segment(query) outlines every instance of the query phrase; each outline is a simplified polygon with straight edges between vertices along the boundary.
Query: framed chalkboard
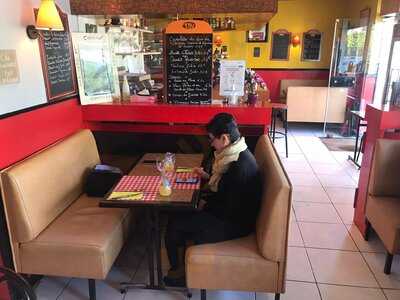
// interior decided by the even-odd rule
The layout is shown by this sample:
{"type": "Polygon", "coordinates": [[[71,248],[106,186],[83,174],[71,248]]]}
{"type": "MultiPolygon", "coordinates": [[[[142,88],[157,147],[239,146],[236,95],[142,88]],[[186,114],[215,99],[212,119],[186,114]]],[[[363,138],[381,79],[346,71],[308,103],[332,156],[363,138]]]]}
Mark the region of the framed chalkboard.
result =
{"type": "Polygon", "coordinates": [[[271,55],[270,59],[273,60],[288,60],[289,58],[290,45],[291,37],[291,33],[285,30],[279,30],[272,33],[271,55]]]}
{"type": "Polygon", "coordinates": [[[166,33],[164,38],[165,40],[165,49],[164,53],[165,57],[165,90],[167,102],[184,104],[207,104],[211,103],[212,78],[212,49],[213,37],[210,29],[210,33],[201,33],[201,31],[194,33],[197,25],[205,21],[177,21],[178,25],[188,29],[188,33],[184,32],[166,33]]]}
{"type": "MultiPolygon", "coordinates": [[[[64,31],[42,31],[44,37],[39,37],[39,45],[43,72],[47,97],[48,101],[50,102],[67,98],[77,94],[77,86],[75,69],[72,45],[68,23],[68,17],[57,6],[64,27],[64,31]]],[[[37,14],[37,10],[35,10],[35,14],[37,14]]]]}
{"type": "Polygon", "coordinates": [[[303,34],[302,57],[301,55],[303,61],[319,61],[321,58],[322,33],[317,30],[312,30],[308,31],[303,34]]]}

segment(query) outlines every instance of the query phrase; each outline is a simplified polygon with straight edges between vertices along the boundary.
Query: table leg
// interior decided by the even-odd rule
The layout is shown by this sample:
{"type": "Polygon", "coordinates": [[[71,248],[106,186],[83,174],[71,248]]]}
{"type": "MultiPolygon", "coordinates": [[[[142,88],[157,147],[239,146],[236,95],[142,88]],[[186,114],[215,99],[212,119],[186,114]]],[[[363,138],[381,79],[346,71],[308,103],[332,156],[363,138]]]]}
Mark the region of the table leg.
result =
{"type": "Polygon", "coordinates": [[[151,208],[147,208],[146,211],[146,215],[147,245],[147,253],[148,263],[149,279],[150,283],[149,288],[154,288],[155,287],[154,282],[154,245],[153,227],[152,212],[151,208]]]}
{"type": "Polygon", "coordinates": [[[157,267],[157,271],[158,287],[163,287],[162,265],[161,258],[161,236],[160,231],[161,229],[159,219],[159,210],[155,208],[154,213],[154,228],[155,236],[154,234],[155,244],[155,251],[157,267]]]}
{"type": "Polygon", "coordinates": [[[358,119],[357,123],[356,136],[356,140],[354,153],[353,158],[356,163],[357,161],[357,154],[359,138],[360,124],[361,120],[360,118],[356,118],[358,119]]]}

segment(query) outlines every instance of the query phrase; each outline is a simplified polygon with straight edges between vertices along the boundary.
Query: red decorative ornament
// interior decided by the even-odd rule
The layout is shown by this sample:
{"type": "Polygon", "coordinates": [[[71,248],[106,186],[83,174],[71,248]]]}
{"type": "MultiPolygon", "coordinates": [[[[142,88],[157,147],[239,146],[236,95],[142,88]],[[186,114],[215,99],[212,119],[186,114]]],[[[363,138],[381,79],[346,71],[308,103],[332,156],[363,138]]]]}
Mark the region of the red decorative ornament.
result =
{"type": "Polygon", "coordinates": [[[215,36],[214,41],[215,45],[218,47],[220,47],[222,45],[223,41],[220,35],[216,35],[218,36],[215,36]]]}
{"type": "Polygon", "coordinates": [[[295,47],[299,45],[300,43],[300,39],[299,35],[294,35],[292,39],[292,45],[295,47]]]}

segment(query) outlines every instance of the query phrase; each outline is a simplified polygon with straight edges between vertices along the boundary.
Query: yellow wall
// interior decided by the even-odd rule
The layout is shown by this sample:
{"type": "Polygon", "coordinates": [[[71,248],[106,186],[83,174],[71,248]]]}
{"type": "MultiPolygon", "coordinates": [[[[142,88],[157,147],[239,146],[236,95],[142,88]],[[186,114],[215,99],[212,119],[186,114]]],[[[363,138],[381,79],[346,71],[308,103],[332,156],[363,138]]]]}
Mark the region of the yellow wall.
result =
{"type": "Polygon", "coordinates": [[[253,68],[299,68],[304,69],[325,68],[329,68],[330,64],[330,58],[333,36],[335,19],[345,17],[359,17],[359,11],[369,5],[374,18],[378,0],[338,0],[334,1],[322,0],[288,0],[288,1],[278,1],[278,12],[269,22],[269,35],[267,43],[246,43],[246,31],[215,32],[223,38],[223,45],[228,46],[229,59],[245,59],[248,67],[253,68]],[[271,33],[279,29],[286,29],[294,35],[298,34],[302,40],[302,33],[313,28],[323,32],[321,60],[318,62],[311,62],[301,61],[301,45],[296,47],[290,46],[290,56],[288,61],[270,61],[271,39],[271,33]],[[257,58],[253,58],[253,51],[254,47],[261,47],[261,56],[257,58]]]}

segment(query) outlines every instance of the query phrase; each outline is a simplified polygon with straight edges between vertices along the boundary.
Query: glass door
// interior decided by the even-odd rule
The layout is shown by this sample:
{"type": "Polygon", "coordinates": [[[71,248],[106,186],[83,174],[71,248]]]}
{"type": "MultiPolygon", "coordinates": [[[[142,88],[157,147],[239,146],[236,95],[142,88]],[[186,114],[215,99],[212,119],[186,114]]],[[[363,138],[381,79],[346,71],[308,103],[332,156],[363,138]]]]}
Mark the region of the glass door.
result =
{"type": "Polygon", "coordinates": [[[360,25],[360,20],[341,19],[336,21],[330,73],[329,85],[327,91],[327,97],[325,114],[324,135],[330,137],[345,137],[354,136],[356,126],[351,112],[360,111],[361,97],[364,84],[366,79],[365,70],[367,51],[366,41],[369,33],[368,28],[368,22],[360,25]]]}
{"type": "Polygon", "coordinates": [[[384,104],[391,103],[389,104],[400,106],[400,24],[396,24],[394,27],[390,53],[387,74],[387,78],[385,86],[384,99],[384,104]]]}

